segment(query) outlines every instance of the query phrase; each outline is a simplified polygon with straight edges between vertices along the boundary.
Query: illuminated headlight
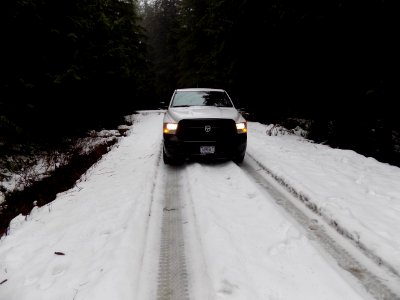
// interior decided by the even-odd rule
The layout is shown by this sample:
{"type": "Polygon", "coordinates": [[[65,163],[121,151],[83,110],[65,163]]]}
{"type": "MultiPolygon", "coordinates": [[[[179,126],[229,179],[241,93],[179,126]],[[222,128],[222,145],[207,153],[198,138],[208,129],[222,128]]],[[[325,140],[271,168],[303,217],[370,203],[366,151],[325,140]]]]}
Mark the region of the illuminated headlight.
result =
{"type": "Polygon", "coordinates": [[[163,133],[164,132],[166,134],[175,134],[178,126],[178,124],[174,123],[164,123],[163,133]]]}
{"type": "Polygon", "coordinates": [[[237,133],[246,133],[247,131],[247,126],[246,122],[242,122],[240,123],[236,123],[237,133]]]}

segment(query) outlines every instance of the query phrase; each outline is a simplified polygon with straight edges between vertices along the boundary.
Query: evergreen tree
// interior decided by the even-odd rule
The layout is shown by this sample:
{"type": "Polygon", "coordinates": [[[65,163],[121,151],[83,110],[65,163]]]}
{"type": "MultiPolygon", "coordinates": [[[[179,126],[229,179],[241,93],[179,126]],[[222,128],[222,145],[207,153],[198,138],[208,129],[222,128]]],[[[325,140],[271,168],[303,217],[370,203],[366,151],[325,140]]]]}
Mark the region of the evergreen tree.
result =
{"type": "Polygon", "coordinates": [[[3,110],[7,115],[18,123],[26,123],[23,127],[28,128],[33,124],[55,122],[67,128],[100,121],[109,115],[127,113],[135,107],[135,98],[144,94],[148,79],[148,65],[144,32],[139,25],[139,14],[136,0],[64,0],[56,1],[44,0],[38,1],[22,0],[18,1],[6,0],[1,22],[1,30],[4,35],[2,54],[0,58],[0,91],[3,110]],[[67,123],[73,113],[75,123],[67,123]],[[123,95],[130,95],[129,102],[123,95]]]}
{"type": "Polygon", "coordinates": [[[145,2],[144,9],[144,25],[148,34],[149,50],[155,76],[154,83],[156,92],[160,100],[168,101],[173,91],[177,86],[178,67],[179,63],[177,43],[179,39],[179,10],[180,0],[157,0],[151,5],[145,2]]]}

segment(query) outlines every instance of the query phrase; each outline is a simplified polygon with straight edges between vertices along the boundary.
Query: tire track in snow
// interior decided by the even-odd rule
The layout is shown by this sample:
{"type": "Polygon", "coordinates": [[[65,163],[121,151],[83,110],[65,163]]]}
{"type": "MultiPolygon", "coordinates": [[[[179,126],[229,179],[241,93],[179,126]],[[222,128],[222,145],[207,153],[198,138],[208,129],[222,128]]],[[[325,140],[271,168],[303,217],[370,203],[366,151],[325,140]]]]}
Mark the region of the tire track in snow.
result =
{"type": "Polygon", "coordinates": [[[145,233],[144,235],[145,239],[143,245],[141,256],[139,271],[140,275],[136,284],[137,288],[137,292],[136,297],[140,298],[141,288],[141,281],[143,276],[142,273],[144,272],[146,263],[145,262],[147,258],[145,257],[148,252],[148,247],[150,247],[152,243],[149,240],[149,236],[153,213],[153,208],[155,200],[156,187],[160,176],[160,168],[162,153],[162,145],[161,145],[158,152],[158,157],[157,161],[155,165],[154,174],[154,180],[151,187],[150,198],[151,199],[149,203],[148,210],[148,214],[147,219],[145,225],[145,233]]]}
{"type": "Polygon", "coordinates": [[[182,217],[182,206],[180,196],[180,190],[181,188],[179,174],[179,167],[167,166],[167,177],[165,195],[165,202],[163,210],[161,239],[159,265],[157,300],[178,300],[189,299],[188,284],[188,276],[186,264],[184,245],[182,217]]]}
{"type": "MultiPolygon", "coordinates": [[[[260,186],[275,199],[276,203],[285,209],[301,226],[307,230],[309,238],[317,241],[328,254],[338,263],[339,267],[353,275],[371,295],[377,299],[384,300],[400,300],[399,281],[398,274],[393,272],[389,269],[385,268],[386,272],[378,275],[373,274],[369,269],[366,262],[362,263],[358,260],[354,258],[354,254],[352,254],[337,242],[327,231],[323,226],[318,225],[317,220],[313,220],[293,203],[290,199],[263,176],[260,171],[277,181],[281,185],[297,198],[299,194],[286,183],[282,185],[282,181],[264,166],[250,155],[246,155],[251,159],[246,159],[240,167],[260,186]]],[[[319,215],[317,211],[311,208],[313,212],[319,215]]],[[[370,260],[372,258],[367,255],[370,260]]],[[[373,260],[374,264],[377,261],[373,260]]]]}
{"type": "Polygon", "coordinates": [[[248,157],[256,163],[258,167],[264,171],[271,177],[281,186],[285,189],[292,195],[299,200],[304,203],[307,208],[308,208],[314,213],[321,217],[333,228],[341,235],[349,240],[359,249],[370,259],[377,265],[380,267],[384,267],[387,271],[391,273],[400,280],[400,275],[398,271],[393,267],[383,258],[374,253],[364,244],[348,230],[342,226],[335,220],[323,213],[317,205],[307,196],[298,191],[289,184],[282,178],[273,173],[272,171],[261,163],[252,155],[248,154],[248,157]]]}

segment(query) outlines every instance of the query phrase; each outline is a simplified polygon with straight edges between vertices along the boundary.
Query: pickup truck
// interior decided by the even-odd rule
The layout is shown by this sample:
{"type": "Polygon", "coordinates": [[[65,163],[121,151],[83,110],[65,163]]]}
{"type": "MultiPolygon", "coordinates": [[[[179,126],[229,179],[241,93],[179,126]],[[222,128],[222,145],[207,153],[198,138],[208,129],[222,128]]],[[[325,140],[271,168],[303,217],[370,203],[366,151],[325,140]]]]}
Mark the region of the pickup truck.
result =
{"type": "Polygon", "coordinates": [[[183,162],[188,158],[199,157],[203,158],[224,159],[231,159],[237,163],[241,163],[245,155],[247,144],[247,122],[240,112],[235,107],[231,99],[226,91],[222,89],[198,88],[189,88],[185,89],[177,89],[174,91],[163,120],[163,159],[165,164],[175,164],[183,162]]]}

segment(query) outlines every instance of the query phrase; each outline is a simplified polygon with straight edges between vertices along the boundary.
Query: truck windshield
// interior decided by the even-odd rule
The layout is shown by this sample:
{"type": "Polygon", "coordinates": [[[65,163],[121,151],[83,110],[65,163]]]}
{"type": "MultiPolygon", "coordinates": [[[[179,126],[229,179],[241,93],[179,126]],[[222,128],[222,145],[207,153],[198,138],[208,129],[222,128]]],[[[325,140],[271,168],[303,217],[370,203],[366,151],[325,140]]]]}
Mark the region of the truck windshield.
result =
{"type": "Polygon", "coordinates": [[[222,91],[176,91],[171,107],[177,107],[200,106],[207,106],[228,107],[233,107],[232,103],[226,93],[222,91]]]}

